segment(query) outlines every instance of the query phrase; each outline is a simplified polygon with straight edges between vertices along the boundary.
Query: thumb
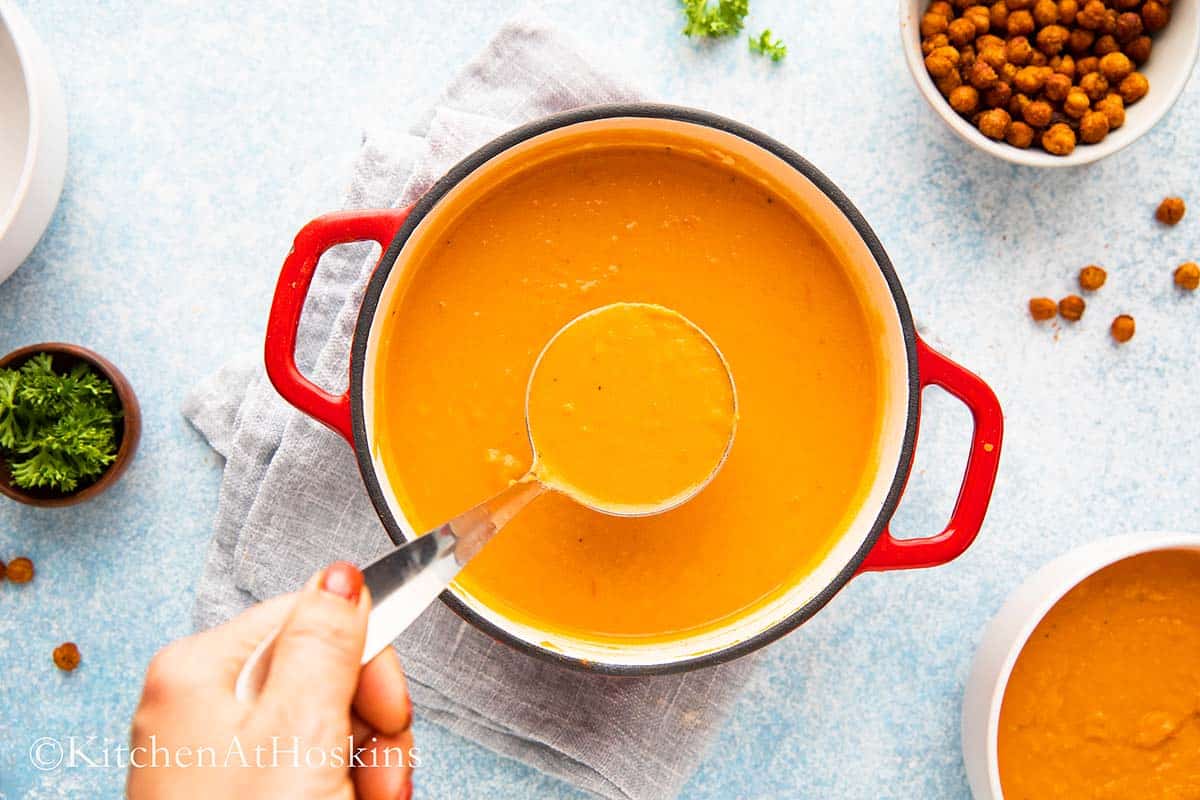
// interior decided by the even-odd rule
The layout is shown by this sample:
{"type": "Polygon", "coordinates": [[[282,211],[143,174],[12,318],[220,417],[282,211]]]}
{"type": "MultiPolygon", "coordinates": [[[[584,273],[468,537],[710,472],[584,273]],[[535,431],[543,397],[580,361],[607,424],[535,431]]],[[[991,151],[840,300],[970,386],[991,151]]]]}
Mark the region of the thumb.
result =
{"type": "Polygon", "coordinates": [[[348,724],[350,707],[357,688],[370,600],[363,588],[363,575],[356,567],[346,562],[336,562],[310,580],[299,594],[294,609],[278,635],[260,701],[287,712],[290,717],[335,714],[345,716],[348,724]]]}

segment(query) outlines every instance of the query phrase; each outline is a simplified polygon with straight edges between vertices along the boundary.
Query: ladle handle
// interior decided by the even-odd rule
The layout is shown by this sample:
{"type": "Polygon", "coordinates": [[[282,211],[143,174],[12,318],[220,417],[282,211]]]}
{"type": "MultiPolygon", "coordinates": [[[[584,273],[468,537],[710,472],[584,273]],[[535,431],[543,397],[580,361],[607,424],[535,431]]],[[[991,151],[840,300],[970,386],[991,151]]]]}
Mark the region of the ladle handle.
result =
{"type": "Polygon", "coordinates": [[[301,373],[296,363],[295,352],[298,330],[308,292],[321,256],[333,246],[359,241],[376,241],[385,253],[411,209],[395,209],[343,211],[324,215],[313,220],[300,230],[282,267],[275,291],[268,320],[265,342],[265,366],[269,379],[282,397],[302,412],[325,424],[349,441],[353,441],[349,394],[335,395],[316,385],[301,373]]]}
{"type": "MultiPolygon", "coordinates": [[[[363,568],[364,581],[372,600],[361,664],[365,665],[391,643],[433,602],[471,558],[522,509],[546,490],[540,482],[527,478],[513,484],[499,494],[432,531],[403,544],[363,568]]],[[[241,702],[252,702],[258,697],[268,673],[275,642],[279,634],[278,628],[258,645],[242,668],[235,685],[235,695],[241,702]]]]}

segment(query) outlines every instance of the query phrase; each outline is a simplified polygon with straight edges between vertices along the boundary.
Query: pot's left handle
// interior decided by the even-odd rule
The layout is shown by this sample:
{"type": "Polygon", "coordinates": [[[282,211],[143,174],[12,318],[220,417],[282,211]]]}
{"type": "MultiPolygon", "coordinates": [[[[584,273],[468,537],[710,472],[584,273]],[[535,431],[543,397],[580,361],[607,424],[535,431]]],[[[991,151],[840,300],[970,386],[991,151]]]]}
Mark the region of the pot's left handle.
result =
{"type": "Polygon", "coordinates": [[[861,566],[859,572],[930,567],[946,563],[961,555],[974,541],[982,525],[991,497],[998,468],[1003,431],[1003,415],[996,395],[983,380],[930,347],[918,337],[917,342],[919,382],[921,390],[930,385],[940,386],[965,404],[971,412],[974,423],[973,437],[959,494],[949,524],[937,535],[921,538],[897,538],[886,528],[861,566]]]}
{"type": "Polygon", "coordinates": [[[349,441],[353,442],[349,394],[335,395],[319,387],[302,374],[294,360],[298,330],[305,301],[319,260],[326,250],[337,245],[360,241],[375,241],[386,251],[411,209],[398,209],[342,211],[321,216],[308,223],[297,235],[292,249],[284,261],[276,287],[267,326],[265,346],[265,364],[268,377],[281,396],[299,410],[326,425],[349,441]]]}

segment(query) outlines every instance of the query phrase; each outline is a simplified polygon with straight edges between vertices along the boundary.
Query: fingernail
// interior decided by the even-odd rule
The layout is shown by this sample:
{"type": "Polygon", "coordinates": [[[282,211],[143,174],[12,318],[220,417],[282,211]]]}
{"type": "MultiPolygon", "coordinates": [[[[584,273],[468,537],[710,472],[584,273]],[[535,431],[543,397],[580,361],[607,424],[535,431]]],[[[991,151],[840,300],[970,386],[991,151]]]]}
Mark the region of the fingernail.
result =
{"type": "Polygon", "coordinates": [[[325,591],[343,598],[353,604],[358,602],[364,580],[362,572],[355,565],[342,561],[338,561],[329,566],[325,571],[322,578],[321,588],[325,591]]]}

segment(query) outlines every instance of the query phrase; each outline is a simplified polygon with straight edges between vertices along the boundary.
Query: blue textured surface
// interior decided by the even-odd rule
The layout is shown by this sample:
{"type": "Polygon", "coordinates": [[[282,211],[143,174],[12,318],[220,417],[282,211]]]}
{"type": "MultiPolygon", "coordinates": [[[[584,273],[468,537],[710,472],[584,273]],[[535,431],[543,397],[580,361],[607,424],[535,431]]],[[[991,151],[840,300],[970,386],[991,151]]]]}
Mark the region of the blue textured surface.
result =
{"type": "MultiPolygon", "coordinates": [[[[916,316],[953,356],[988,378],[1006,407],[1008,428],[1000,479],[985,530],[969,554],[944,569],[859,578],[807,626],[770,648],[708,759],[684,792],[687,798],[962,798],[968,795],[957,741],[960,693],[981,628],[1008,592],[1034,567],[1076,544],[1113,533],[1153,529],[1198,529],[1195,474],[1200,298],[1175,291],[1169,274],[1178,261],[1200,258],[1200,207],[1173,230],[1155,225],[1151,213],[1161,195],[1190,193],[1200,172],[1199,88],[1195,80],[1168,118],[1132,148],[1089,168],[1043,174],[992,160],[956,139],[919,99],[903,64],[893,0],[856,4],[754,0],[750,25],[769,26],[791,46],[779,66],[747,54],[745,41],[695,45],[683,39],[674,0],[625,0],[594,4],[553,0],[546,14],[612,53],[652,96],[736,116],[797,148],[838,182],[874,225],[897,266],[916,316]],[[1024,308],[1029,295],[1066,295],[1080,266],[1093,261],[1109,267],[1110,279],[1077,326],[1034,326],[1024,308]],[[1110,343],[1107,323],[1121,311],[1137,317],[1138,337],[1120,349],[1110,343]]],[[[0,585],[0,797],[118,797],[124,776],[116,769],[35,770],[27,757],[32,741],[46,735],[123,742],[146,662],[159,646],[188,631],[192,595],[215,509],[221,464],[177,411],[186,389],[235,353],[259,349],[271,285],[294,232],[310,217],[334,207],[364,126],[406,126],[519,2],[346,2],[331,10],[304,3],[171,3],[108,5],[65,0],[20,1],[57,60],[70,107],[71,154],[65,195],[51,228],[29,262],[0,288],[0,352],[47,338],[79,342],[110,356],[134,382],[145,412],[145,434],[136,464],[115,489],[85,506],[47,512],[0,501],[0,560],[29,554],[40,572],[30,586],[0,585]],[[85,663],[74,675],[60,675],[49,661],[52,648],[67,638],[80,643],[85,663]]],[[[419,721],[416,733],[427,760],[418,777],[418,796],[445,798],[579,797],[571,789],[419,721]]],[[[932,533],[949,513],[965,453],[968,417],[953,401],[930,394],[914,477],[895,525],[901,532],[932,533]]]]}

